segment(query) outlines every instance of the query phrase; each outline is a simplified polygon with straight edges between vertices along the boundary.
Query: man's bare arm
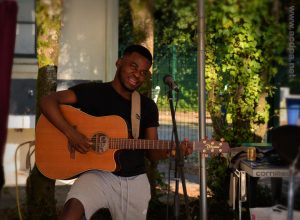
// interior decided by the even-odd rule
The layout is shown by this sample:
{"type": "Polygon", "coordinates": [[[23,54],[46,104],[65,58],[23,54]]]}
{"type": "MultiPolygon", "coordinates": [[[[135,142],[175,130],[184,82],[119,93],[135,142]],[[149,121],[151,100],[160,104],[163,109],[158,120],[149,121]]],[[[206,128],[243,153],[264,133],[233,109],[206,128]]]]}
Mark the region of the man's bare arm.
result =
{"type": "Polygon", "coordinates": [[[90,142],[85,136],[80,133],[66,121],[62,114],[60,110],[59,105],[64,104],[73,104],[77,102],[76,94],[71,90],[65,90],[63,91],[55,92],[49,95],[42,98],[40,102],[40,107],[42,112],[49,121],[63,133],[64,133],[76,150],[82,153],[86,153],[90,147],[90,142]]]}
{"type": "MultiPolygon", "coordinates": [[[[149,150],[147,155],[150,160],[156,161],[165,159],[171,156],[175,157],[176,153],[175,146],[174,149],[172,151],[168,150],[149,150]]],[[[186,156],[192,153],[192,150],[191,145],[190,145],[188,140],[186,138],[184,141],[180,143],[181,153],[182,151],[183,156],[186,156]]],[[[153,128],[147,128],[146,131],[146,139],[158,139],[157,128],[155,127],[151,127],[153,128]]]]}

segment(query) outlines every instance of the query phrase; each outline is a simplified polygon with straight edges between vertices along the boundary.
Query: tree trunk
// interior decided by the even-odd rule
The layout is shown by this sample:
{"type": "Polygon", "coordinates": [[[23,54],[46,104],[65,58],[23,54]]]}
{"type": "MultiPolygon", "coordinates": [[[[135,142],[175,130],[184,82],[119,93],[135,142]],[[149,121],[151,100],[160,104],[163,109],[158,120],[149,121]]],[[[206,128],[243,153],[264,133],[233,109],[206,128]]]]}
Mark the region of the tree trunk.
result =
{"type": "MultiPolygon", "coordinates": [[[[61,24],[61,10],[62,6],[60,0],[47,1],[37,0],[36,3],[37,38],[38,71],[37,88],[36,122],[40,114],[40,110],[38,104],[40,98],[51,93],[51,92],[56,91],[57,77],[57,68],[59,48],[59,39],[61,24]]],[[[28,219],[34,220],[47,219],[57,219],[55,193],[55,181],[47,178],[40,173],[35,165],[27,180],[26,188],[28,219]]]]}
{"type": "MultiPolygon", "coordinates": [[[[131,14],[133,26],[133,35],[134,43],[140,44],[144,46],[149,49],[152,55],[154,51],[154,29],[153,6],[153,0],[130,0],[129,5],[130,3],[131,14]]],[[[141,93],[145,94],[146,96],[151,97],[151,93],[152,87],[151,78],[149,77],[145,82],[141,89],[140,88],[141,93]]]]}
{"type": "MultiPolygon", "coordinates": [[[[142,45],[149,49],[152,55],[154,51],[154,29],[153,6],[153,0],[130,0],[129,5],[130,5],[132,21],[133,25],[133,35],[134,43],[142,45]]],[[[147,164],[147,173],[149,180],[151,188],[151,194],[153,198],[156,194],[156,181],[158,171],[157,170],[157,162],[151,161],[147,164]]],[[[152,92],[152,88],[151,77],[149,77],[140,89],[141,93],[151,98],[152,92]]]]}
{"type": "MultiPolygon", "coordinates": [[[[266,123],[262,124],[260,124],[256,130],[255,135],[255,142],[260,142],[263,140],[267,133],[268,129],[268,122],[270,118],[270,112],[271,114],[272,115],[274,114],[273,110],[270,111],[269,106],[267,102],[268,94],[264,89],[259,98],[258,105],[255,112],[259,112],[265,119],[266,123]]],[[[282,8],[281,4],[279,0],[275,0],[273,1],[272,12],[273,17],[274,15],[276,25],[278,25],[280,17],[280,10],[282,10],[282,8]]],[[[264,83],[267,87],[270,83],[270,77],[268,73],[268,70],[265,70],[265,71],[261,73],[261,78],[264,83]]],[[[271,50],[270,53],[272,53],[271,50]]]]}
{"type": "MultiPolygon", "coordinates": [[[[256,112],[260,113],[265,119],[265,117],[269,118],[269,111],[270,110],[266,109],[267,105],[267,103],[266,99],[268,95],[266,92],[263,92],[260,96],[259,98],[258,105],[256,109],[256,112]]],[[[266,134],[268,125],[267,123],[263,123],[265,124],[260,124],[257,128],[255,132],[255,136],[254,141],[257,142],[262,142],[266,134]]],[[[267,119],[266,121],[268,121],[267,119]]]]}
{"type": "Polygon", "coordinates": [[[135,43],[141,44],[148,48],[153,55],[154,39],[154,29],[153,8],[153,0],[130,0],[131,16],[132,16],[133,28],[134,39],[135,43]]]}

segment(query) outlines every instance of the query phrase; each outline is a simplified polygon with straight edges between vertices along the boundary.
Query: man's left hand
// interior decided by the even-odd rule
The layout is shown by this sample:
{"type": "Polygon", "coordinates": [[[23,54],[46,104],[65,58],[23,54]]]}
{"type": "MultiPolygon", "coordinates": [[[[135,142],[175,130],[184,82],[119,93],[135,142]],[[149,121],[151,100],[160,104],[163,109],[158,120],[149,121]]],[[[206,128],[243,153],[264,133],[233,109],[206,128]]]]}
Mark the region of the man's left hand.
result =
{"type": "MultiPolygon", "coordinates": [[[[180,148],[182,155],[183,156],[185,157],[191,154],[193,151],[192,143],[186,138],[180,143],[180,148]]],[[[170,155],[173,157],[177,156],[176,155],[176,146],[171,150],[170,155]]]]}

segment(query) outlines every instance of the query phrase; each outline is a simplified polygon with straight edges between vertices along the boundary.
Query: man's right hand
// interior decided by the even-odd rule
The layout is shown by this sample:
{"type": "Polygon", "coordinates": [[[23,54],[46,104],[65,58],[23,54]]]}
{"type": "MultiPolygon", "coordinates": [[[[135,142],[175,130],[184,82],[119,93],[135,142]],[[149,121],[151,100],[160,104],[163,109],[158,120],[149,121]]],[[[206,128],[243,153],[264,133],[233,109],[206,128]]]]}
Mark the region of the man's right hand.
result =
{"type": "Polygon", "coordinates": [[[75,127],[69,130],[69,131],[65,133],[68,139],[70,146],[71,146],[77,151],[83,154],[86,154],[89,150],[90,152],[91,148],[92,142],[85,136],[79,132],[77,131],[75,127]]]}

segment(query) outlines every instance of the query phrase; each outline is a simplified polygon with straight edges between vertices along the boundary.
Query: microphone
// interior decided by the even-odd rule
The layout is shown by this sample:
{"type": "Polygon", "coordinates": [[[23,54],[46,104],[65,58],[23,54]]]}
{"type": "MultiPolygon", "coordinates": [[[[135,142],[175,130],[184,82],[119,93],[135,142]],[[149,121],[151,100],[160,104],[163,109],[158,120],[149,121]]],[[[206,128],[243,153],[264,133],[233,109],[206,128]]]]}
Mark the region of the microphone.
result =
{"type": "Polygon", "coordinates": [[[168,74],[163,77],[163,82],[167,85],[168,85],[170,89],[175,91],[178,92],[179,92],[179,89],[177,85],[170,74],[168,74]]]}

